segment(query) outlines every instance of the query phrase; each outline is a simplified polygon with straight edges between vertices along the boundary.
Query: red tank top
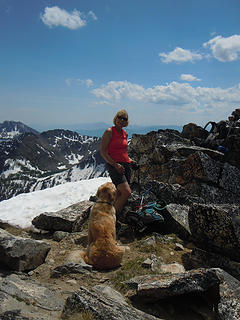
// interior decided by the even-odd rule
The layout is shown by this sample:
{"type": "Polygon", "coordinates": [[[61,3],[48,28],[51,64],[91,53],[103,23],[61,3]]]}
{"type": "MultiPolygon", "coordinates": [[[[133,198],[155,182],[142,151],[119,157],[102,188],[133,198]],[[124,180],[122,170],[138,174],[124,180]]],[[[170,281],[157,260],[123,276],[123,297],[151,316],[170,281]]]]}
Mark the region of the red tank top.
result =
{"type": "Polygon", "coordinates": [[[112,128],[111,126],[112,132],[112,137],[109,143],[107,150],[107,152],[111,158],[117,162],[128,162],[129,164],[130,160],[127,151],[128,146],[127,137],[127,132],[122,129],[120,133],[117,130],[114,126],[112,128]]]}

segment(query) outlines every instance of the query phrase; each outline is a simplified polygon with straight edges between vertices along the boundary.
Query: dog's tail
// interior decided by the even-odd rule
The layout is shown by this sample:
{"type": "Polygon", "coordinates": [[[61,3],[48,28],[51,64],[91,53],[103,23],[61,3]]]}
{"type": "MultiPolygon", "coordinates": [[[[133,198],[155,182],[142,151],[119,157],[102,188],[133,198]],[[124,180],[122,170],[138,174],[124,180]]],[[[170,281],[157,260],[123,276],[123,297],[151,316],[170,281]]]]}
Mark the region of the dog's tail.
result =
{"type": "Polygon", "coordinates": [[[81,258],[83,259],[85,263],[89,264],[89,259],[86,251],[81,251],[80,254],[81,258]]]}

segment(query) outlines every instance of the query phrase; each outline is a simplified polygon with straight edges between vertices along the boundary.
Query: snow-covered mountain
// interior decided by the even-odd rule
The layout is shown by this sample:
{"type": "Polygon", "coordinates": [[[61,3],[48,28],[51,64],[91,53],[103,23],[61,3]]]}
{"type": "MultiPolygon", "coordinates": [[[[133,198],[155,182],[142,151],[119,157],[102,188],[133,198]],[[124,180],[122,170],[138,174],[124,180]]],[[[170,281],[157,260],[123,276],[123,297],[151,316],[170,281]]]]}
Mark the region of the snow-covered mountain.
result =
{"type": "Polygon", "coordinates": [[[37,134],[39,133],[35,130],[29,127],[21,122],[11,121],[7,121],[7,120],[2,123],[0,123],[0,140],[4,140],[11,139],[23,133],[28,133],[26,132],[33,133],[37,134]]]}
{"type": "Polygon", "coordinates": [[[33,132],[29,131],[21,134],[15,134],[12,139],[4,139],[0,144],[0,201],[7,199],[18,194],[49,188],[67,182],[72,182],[105,176],[107,175],[104,162],[99,152],[100,142],[100,138],[96,137],[82,136],[75,132],[67,130],[58,129],[46,131],[41,134],[33,130],[33,132]]]}

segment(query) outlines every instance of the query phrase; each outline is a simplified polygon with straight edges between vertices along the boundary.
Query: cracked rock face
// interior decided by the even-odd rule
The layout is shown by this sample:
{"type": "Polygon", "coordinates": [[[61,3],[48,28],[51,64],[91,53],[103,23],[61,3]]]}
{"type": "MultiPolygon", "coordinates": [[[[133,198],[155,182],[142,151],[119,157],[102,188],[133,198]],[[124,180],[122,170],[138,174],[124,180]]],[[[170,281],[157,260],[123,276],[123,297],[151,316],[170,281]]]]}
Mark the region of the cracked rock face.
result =
{"type": "Polygon", "coordinates": [[[167,184],[178,184],[182,186],[190,196],[197,196],[201,202],[210,203],[240,203],[240,191],[239,186],[240,172],[239,168],[226,161],[227,157],[219,151],[197,145],[191,140],[183,138],[180,133],[173,130],[160,130],[157,132],[152,132],[145,135],[133,135],[129,149],[129,155],[141,165],[139,171],[133,173],[133,182],[142,186],[152,180],[167,184]]]}

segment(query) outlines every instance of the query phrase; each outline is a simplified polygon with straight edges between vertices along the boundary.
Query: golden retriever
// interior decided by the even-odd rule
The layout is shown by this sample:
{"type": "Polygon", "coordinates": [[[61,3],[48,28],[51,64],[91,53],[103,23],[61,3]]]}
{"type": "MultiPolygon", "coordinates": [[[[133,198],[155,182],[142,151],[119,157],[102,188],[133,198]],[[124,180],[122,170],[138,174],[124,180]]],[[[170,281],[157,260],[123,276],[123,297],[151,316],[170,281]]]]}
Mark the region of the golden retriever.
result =
{"type": "Polygon", "coordinates": [[[130,251],[129,247],[125,246],[121,246],[117,245],[116,240],[116,228],[115,226],[116,220],[114,204],[117,192],[115,185],[111,182],[107,182],[99,187],[97,193],[98,201],[94,205],[91,210],[89,218],[88,233],[88,247],[86,253],[82,252],[81,256],[87,264],[93,265],[97,269],[111,269],[116,267],[120,265],[125,251],[130,251]]]}

